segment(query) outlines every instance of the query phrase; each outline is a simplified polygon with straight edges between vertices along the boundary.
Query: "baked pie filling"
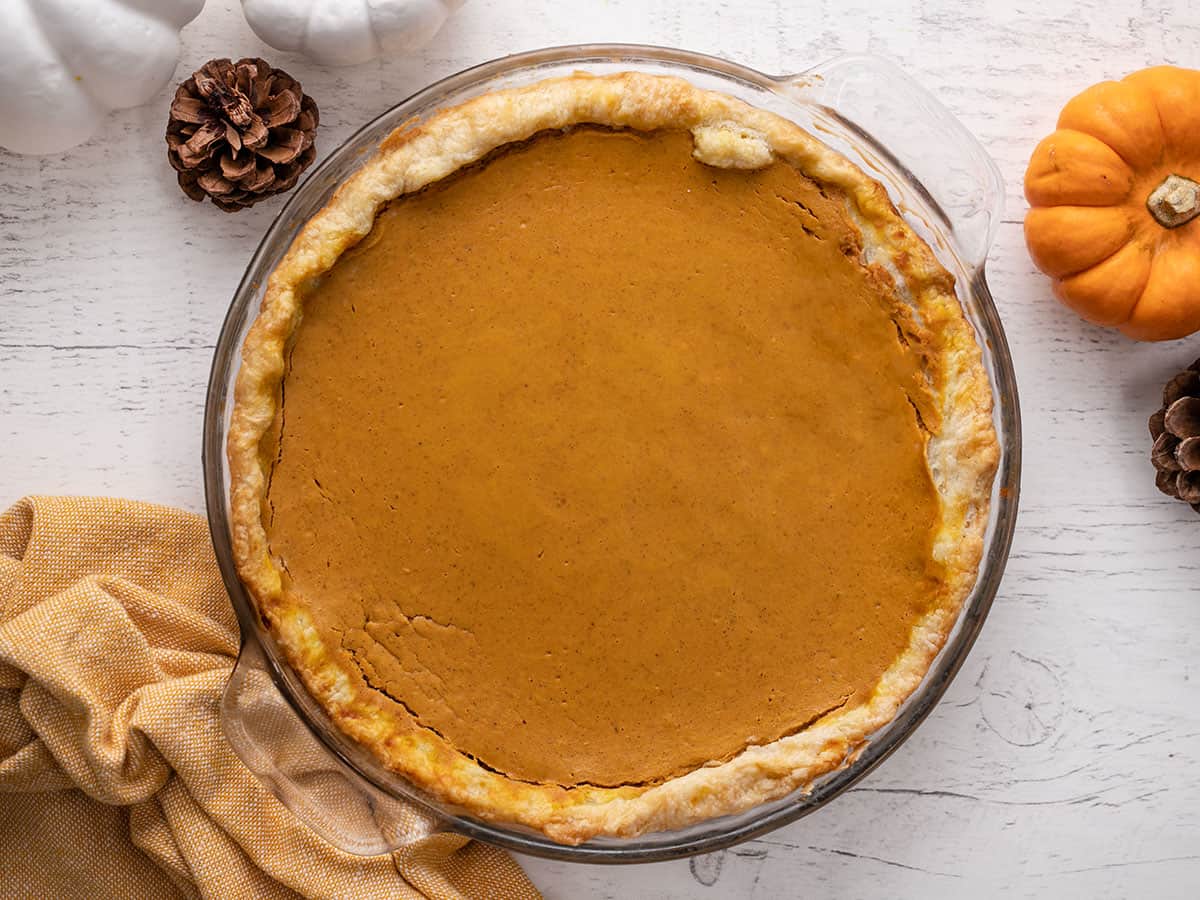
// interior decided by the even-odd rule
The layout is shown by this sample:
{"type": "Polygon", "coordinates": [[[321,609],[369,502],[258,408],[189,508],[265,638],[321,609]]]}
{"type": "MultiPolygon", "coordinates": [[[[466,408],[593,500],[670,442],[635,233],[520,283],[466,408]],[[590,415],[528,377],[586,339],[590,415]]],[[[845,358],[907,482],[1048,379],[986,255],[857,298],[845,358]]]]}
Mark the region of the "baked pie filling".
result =
{"type": "MultiPolygon", "coordinates": [[[[776,796],[838,766],[919,682],[973,580],[996,449],[978,351],[946,275],[883,199],[888,217],[869,206],[878,186],[837,157],[860,180],[821,176],[776,146],[762,159],[753,128],[716,135],[682,116],[581,116],[496,141],[439,177],[371,199],[370,215],[273,286],[247,348],[237,403],[253,426],[232,433],[231,462],[246,461],[244,513],[252,532],[238,553],[242,574],[288,656],[341,727],[414,782],[481,815],[531,824],[564,841],[680,825],[776,796]],[[966,493],[955,492],[954,465],[967,472],[966,493]],[[740,159],[710,146],[728,137],[740,159]]],[[[622,90],[667,81],[686,101],[714,97],[671,79],[623,75],[622,90]]],[[[404,134],[387,142],[403,153],[420,140],[404,134]]],[[[788,140],[800,129],[770,117],[788,140]]],[[[581,78],[584,91],[615,80],[581,78]]]]}

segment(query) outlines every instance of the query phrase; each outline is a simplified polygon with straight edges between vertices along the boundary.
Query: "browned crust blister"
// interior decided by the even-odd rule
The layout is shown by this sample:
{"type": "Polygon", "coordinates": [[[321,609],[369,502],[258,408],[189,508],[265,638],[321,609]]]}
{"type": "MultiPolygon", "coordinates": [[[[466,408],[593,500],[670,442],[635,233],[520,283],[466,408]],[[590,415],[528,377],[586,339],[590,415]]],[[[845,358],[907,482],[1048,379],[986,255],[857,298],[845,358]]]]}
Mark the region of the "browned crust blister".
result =
{"type": "Polygon", "coordinates": [[[292,667],[342,730],[416,785],[481,817],[531,826],[562,843],[578,843],[598,835],[624,836],[676,828],[776,799],[843,765],[918,686],[951,629],[976,577],[999,450],[992,421],[992,398],[977,339],[954,293],[954,280],[896,211],[882,185],[793,123],[722,94],[699,89],[678,78],[629,73],[610,76],[577,75],[483,95],[395,133],[305,226],[269,279],[260,313],[245,339],[229,433],[233,550],[240,575],[292,667]],[[301,286],[329,270],[344,251],[366,235],[384,203],[445,177],[502,145],[580,123],[644,130],[679,128],[693,131],[697,159],[712,165],[755,169],[780,158],[819,182],[841,190],[863,235],[867,261],[892,271],[912,308],[926,354],[925,367],[941,421],[928,443],[929,468],[941,499],[942,518],[934,538],[934,555],[946,571],[945,589],[915,626],[907,650],[888,668],[871,697],[860,705],[833,712],[800,732],[657,785],[608,788],[520,783],[483,767],[374,692],[323,643],[302,601],[286,589],[280,565],[271,555],[263,520],[273,447],[268,447],[284,374],[286,346],[302,315],[301,286]]]}

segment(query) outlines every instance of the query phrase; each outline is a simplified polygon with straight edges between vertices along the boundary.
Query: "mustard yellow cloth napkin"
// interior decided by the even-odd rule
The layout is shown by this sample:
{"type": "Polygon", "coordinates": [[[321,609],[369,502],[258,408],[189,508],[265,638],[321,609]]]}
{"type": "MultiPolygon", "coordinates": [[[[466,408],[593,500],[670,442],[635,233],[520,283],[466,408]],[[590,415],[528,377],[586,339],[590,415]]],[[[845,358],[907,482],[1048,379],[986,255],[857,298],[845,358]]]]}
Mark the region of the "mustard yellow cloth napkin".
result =
{"type": "Polygon", "coordinates": [[[342,852],[319,839],[281,805],[237,759],[219,728],[219,702],[238,649],[238,627],[213,558],[205,522],[195,515],[159,506],[110,499],[33,497],[20,501],[0,517],[0,896],[7,898],[352,898],[535,898],[540,895],[505,852],[448,833],[426,835],[396,854],[363,858],[342,852]]]}

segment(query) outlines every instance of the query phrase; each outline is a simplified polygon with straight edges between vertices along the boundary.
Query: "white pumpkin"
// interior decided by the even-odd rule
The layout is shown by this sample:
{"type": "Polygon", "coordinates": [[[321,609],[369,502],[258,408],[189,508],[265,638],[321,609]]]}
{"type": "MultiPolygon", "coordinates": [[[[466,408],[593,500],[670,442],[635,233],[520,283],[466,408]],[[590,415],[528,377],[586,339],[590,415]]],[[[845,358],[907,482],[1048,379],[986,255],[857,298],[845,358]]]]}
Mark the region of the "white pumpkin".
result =
{"type": "Polygon", "coordinates": [[[253,31],[266,43],[277,50],[300,52],[324,65],[353,65],[381,56],[420,48],[434,36],[462,0],[242,0],[244,14],[253,31]]]}
{"type": "Polygon", "coordinates": [[[91,138],[111,110],[141,105],[151,99],[170,79],[178,62],[180,29],[200,13],[205,0],[0,0],[0,146],[17,153],[40,154],[60,152],[91,138]]]}

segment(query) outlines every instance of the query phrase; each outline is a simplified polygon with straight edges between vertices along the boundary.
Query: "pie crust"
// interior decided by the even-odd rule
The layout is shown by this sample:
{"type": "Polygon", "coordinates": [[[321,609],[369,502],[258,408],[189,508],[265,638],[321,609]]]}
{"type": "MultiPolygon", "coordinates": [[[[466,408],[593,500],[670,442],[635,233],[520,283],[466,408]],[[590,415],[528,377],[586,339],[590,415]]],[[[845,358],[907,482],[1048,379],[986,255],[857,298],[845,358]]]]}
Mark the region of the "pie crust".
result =
{"type": "Polygon", "coordinates": [[[898,214],[882,186],[792,122],[719,93],[701,90],[678,78],[629,73],[610,76],[575,75],[484,95],[395,131],[307,224],[270,277],[262,306],[244,344],[229,432],[233,551],[240,576],[288,661],[340,729],[413,784],[482,818],[529,826],[564,844],[577,844],[595,836],[626,836],[681,827],[777,799],[848,763],[873,732],[889,722],[922,679],[949,633],[976,578],[999,451],[992,420],[992,398],[976,337],[955,295],[953,278],[898,214]],[[385,203],[451,175],[501,146],[581,123],[636,130],[685,129],[693,133],[695,158],[713,167],[755,169],[779,159],[845,194],[850,216],[862,231],[865,264],[889,271],[923,335],[926,374],[942,423],[927,443],[927,460],[942,508],[933,539],[933,558],[945,568],[945,591],[915,625],[907,648],[889,667],[867,702],[827,714],[803,730],[655,785],[600,787],[584,784],[568,787],[514,780],[481,765],[430,730],[398,730],[388,707],[323,642],[303,601],[284,588],[283,573],[269,546],[263,519],[274,452],[269,436],[277,414],[288,343],[300,323],[303,286],[332,268],[343,252],[367,235],[385,203]]]}

